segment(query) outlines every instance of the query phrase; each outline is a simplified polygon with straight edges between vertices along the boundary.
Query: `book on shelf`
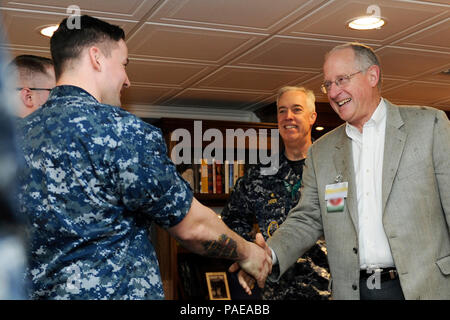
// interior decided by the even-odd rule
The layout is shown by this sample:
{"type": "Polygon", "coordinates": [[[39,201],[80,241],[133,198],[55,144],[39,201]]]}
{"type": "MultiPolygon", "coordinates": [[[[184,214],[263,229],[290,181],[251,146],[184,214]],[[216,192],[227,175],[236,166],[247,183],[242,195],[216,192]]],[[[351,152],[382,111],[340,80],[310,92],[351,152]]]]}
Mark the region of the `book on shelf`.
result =
{"type": "Polygon", "coordinates": [[[213,191],[213,166],[212,161],[209,162],[212,162],[207,164],[208,183],[208,191],[207,193],[211,194],[215,193],[213,191]]]}
{"type": "Polygon", "coordinates": [[[228,168],[229,166],[229,189],[230,193],[232,192],[234,185],[233,180],[234,180],[233,176],[234,176],[233,172],[234,168],[234,166],[233,162],[230,162],[228,168]]]}
{"type": "Polygon", "coordinates": [[[222,165],[221,163],[217,163],[215,164],[216,180],[216,192],[217,194],[221,194],[224,193],[223,190],[223,182],[222,184],[223,174],[222,165]]]}
{"type": "Polygon", "coordinates": [[[201,193],[208,193],[208,166],[207,159],[201,159],[201,193]]]}
{"type": "Polygon", "coordinates": [[[191,186],[194,192],[194,193],[213,194],[230,194],[239,178],[243,176],[245,171],[245,165],[243,160],[235,161],[237,160],[231,161],[226,160],[222,163],[218,162],[213,159],[208,161],[208,159],[200,159],[198,164],[195,163],[191,165],[183,165],[179,168],[182,176],[191,186]]]}
{"type": "Polygon", "coordinates": [[[217,166],[215,159],[213,159],[212,162],[212,182],[213,192],[211,193],[215,194],[218,193],[217,190],[217,179],[216,164],[217,166]]]}
{"type": "Polygon", "coordinates": [[[200,164],[194,163],[192,164],[193,170],[193,175],[194,187],[193,189],[194,193],[200,193],[200,181],[201,177],[200,170],[200,164]]]}
{"type": "Polygon", "coordinates": [[[239,164],[237,160],[234,160],[233,165],[233,189],[235,185],[237,180],[239,177],[239,164]]]}
{"type": "Polygon", "coordinates": [[[225,179],[224,188],[224,192],[225,194],[229,194],[230,192],[230,187],[229,170],[229,162],[230,161],[226,160],[224,162],[224,181],[225,179]]]}
{"type": "Polygon", "coordinates": [[[244,175],[245,167],[245,161],[243,160],[238,160],[238,167],[239,169],[238,178],[242,177],[244,175]]]}

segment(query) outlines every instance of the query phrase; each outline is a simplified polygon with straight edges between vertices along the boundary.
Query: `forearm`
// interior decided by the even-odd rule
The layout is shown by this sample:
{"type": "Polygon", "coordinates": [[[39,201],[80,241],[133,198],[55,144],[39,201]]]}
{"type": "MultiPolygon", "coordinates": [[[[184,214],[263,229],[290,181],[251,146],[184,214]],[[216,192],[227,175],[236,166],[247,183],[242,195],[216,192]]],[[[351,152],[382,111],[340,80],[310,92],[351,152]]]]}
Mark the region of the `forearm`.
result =
{"type": "Polygon", "coordinates": [[[255,244],[247,241],[228,228],[212,210],[202,205],[194,198],[193,199],[190,210],[182,221],[168,230],[170,234],[178,239],[181,244],[189,250],[202,255],[217,258],[223,258],[237,261],[240,267],[256,279],[260,287],[263,287],[266,277],[270,273],[272,264],[270,255],[268,255],[266,246],[264,240],[261,235],[259,241],[255,244]]]}
{"type": "Polygon", "coordinates": [[[194,198],[190,209],[187,215],[179,224],[174,227],[169,229],[169,232],[179,241],[182,246],[195,253],[215,258],[223,258],[238,261],[248,258],[249,254],[249,247],[247,242],[242,238],[226,226],[220,218],[210,209],[202,205],[194,198]]]}

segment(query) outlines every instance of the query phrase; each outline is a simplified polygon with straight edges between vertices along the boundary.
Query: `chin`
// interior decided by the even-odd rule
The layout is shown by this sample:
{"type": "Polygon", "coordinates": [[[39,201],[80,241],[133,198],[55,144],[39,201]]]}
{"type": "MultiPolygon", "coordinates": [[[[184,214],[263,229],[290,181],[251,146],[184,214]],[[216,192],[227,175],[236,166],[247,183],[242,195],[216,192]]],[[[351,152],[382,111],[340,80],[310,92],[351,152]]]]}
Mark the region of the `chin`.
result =
{"type": "Polygon", "coordinates": [[[301,138],[302,137],[298,134],[294,135],[287,135],[284,137],[282,137],[284,142],[287,143],[291,142],[291,143],[299,141],[301,138]]]}

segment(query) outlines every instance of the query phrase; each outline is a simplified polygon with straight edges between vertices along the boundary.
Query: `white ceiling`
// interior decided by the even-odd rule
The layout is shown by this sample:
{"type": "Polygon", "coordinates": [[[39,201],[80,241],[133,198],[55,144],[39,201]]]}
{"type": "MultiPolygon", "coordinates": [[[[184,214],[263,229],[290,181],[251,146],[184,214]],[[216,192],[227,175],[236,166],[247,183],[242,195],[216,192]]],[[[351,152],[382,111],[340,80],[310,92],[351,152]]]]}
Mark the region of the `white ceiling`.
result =
{"type": "Polygon", "coordinates": [[[328,101],[319,89],[322,79],[321,69],[324,53],[336,45],[348,41],[359,41],[372,46],[381,58],[384,75],[383,96],[395,103],[427,105],[450,111],[450,75],[443,75],[439,72],[450,68],[450,0],[415,1],[411,0],[173,0],[24,0],[4,1],[0,5],[0,11],[9,42],[8,48],[12,56],[20,54],[33,54],[49,56],[49,40],[38,34],[38,29],[44,25],[59,23],[67,15],[66,8],[74,4],[81,8],[81,14],[88,14],[118,25],[125,29],[130,59],[128,72],[132,85],[123,96],[124,106],[143,105],[142,108],[162,107],[192,107],[255,111],[273,102],[278,88],[287,85],[304,85],[314,90],[320,103],[328,101]],[[371,4],[376,4],[387,23],[382,29],[371,31],[355,31],[346,27],[346,22],[354,17],[364,15],[371,4]]]}

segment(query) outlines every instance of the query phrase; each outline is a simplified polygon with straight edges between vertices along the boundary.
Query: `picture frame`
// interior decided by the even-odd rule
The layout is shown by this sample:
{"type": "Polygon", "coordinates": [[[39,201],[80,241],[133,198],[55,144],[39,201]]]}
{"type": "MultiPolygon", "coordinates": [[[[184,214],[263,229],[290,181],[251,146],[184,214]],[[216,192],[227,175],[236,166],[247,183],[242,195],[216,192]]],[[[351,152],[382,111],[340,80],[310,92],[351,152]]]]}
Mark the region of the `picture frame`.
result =
{"type": "Polygon", "coordinates": [[[210,300],[231,300],[230,292],[228,282],[227,276],[226,272],[206,272],[205,274],[207,283],[209,296],[210,300]]]}

